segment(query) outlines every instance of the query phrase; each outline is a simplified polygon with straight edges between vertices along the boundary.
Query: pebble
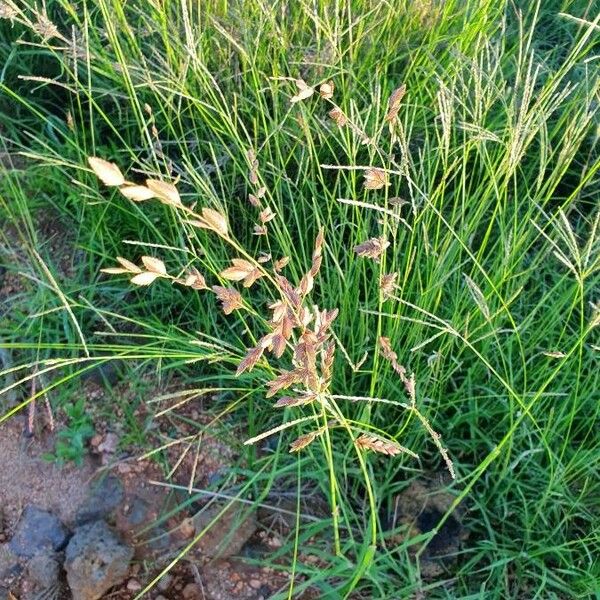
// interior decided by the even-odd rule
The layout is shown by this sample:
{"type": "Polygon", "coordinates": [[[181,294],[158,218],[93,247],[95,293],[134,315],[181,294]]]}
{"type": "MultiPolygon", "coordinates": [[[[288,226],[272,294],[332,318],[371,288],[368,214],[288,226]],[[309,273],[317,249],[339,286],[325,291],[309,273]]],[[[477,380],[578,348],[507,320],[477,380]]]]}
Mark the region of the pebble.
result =
{"type": "Polygon", "coordinates": [[[173,579],[173,577],[169,574],[165,574],[159,581],[156,586],[159,591],[167,591],[170,587],[172,583],[173,579]]]}
{"type": "Polygon", "coordinates": [[[194,583],[189,583],[183,588],[182,595],[185,600],[200,600],[201,596],[201,591],[198,585],[194,583]]]}
{"type": "Polygon", "coordinates": [[[127,584],[127,590],[132,592],[136,592],[142,590],[142,586],[140,582],[135,579],[130,579],[127,584]]]}
{"type": "Polygon", "coordinates": [[[192,518],[187,518],[182,521],[179,529],[181,534],[185,538],[190,538],[195,534],[195,529],[194,522],[192,518]]]}
{"type": "Polygon", "coordinates": [[[260,589],[262,585],[262,583],[260,580],[256,579],[251,579],[249,583],[250,587],[251,587],[254,589],[260,589]]]}
{"type": "Polygon", "coordinates": [[[69,532],[62,522],[54,514],[29,504],[23,512],[10,543],[11,550],[20,557],[32,557],[45,549],[58,551],[63,549],[69,538],[69,532]]]}

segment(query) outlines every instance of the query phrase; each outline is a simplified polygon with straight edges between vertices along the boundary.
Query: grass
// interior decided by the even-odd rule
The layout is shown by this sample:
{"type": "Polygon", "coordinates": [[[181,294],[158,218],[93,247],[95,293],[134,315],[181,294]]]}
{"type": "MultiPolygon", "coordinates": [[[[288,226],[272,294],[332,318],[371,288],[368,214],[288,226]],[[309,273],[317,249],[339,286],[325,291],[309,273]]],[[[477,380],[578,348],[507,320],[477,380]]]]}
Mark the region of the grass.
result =
{"type": "Polygon", "coordinates": [[[123,359],[133,374],[154,368],[158,378],[176,374],[196,386],[223,390],[212,409],[239,446],[238,487],[221,489],[260,503],[275,485],[317,489],[330,500],[332,517],[300,526],[278,555],[297,579],[281,597],[294,597],[311,584],[325,597],[397,598],[425,593],[433,597],[537,598],[592,597],[600,588],[598,396],[599,246],[599,10],[594,2],[403,1],[271,2],[134,2],[48,0],[44,8],[54,32],[32,2],[2,3],[14,16],[0,22],[1,31],[0,130],[5,151],[25,162],[18,170],[4,170],[0,189],[6,269],[26,271],[30,282],[1,322],[2,347],[14,353],[17,379],[48,368],[46,388],[55,389],[104,360],[123,359]],[[174,275],[195,264],[211,285],[230,285],[220,274],[240,252],[291,257],[285,276],[297,283],[309,267],[319,228],[325,231],[322,263],[309,304],[340,311],[332,328],[337,347],[331,386],[337,395],[406,401],[405,386],[379,348],[379,336],[389,337],[400,364],[415,374],[417,408],[447,447],[458,477],[450,488],[465,509],[469,537],[447,574],[432,581],[422,577],[420,560],[431,534],[392,546],[384,542],[384,522],[395,495],[420,473],[445,469],[444,461],[416,413],[394,404],[337,400],[343,424],[376,433],[419,454],[387,457],[355,448],[345,427],[329,429],[298,454],[287,454],[288,444],[312,430],[304,423],[281,432],[268,454],[241,443],[310,412],[310,408],[270,409],[266,384],[283,362],[235,377],[236,366],[265,330],[266,305],[278,290],[259,282],[242,295],[253,308],[224,318],[210,292],[189,290],[159,279],[144,289],[100,272],[121,255],[139,264],[141,255],[158,257],[174,275]],[[91,155],[113,162],[131,181],[175,180],[184,205],[214,209],[227,218],[236,253],[211,231],[190,227],[183,211],[156,201],[135,203],[101,184],[86,164],[91,155]],[[39,219],[53,213],[76,248],[67,276],[39,232],[39,219]],[[267,236],[252,235],[259,213],[247,199],[265,186],[264,204],[275,213],[267,236]],[[330,101],[314,95],[292,104],[298,77],[312,87],[331,80],[335,85],[330,101]],[[379,236],[390,243],[378,262],[358,255],[353,248],[379,236]],[[386,123],[389,96],[402,84],[407,86],[396,120],[386,123]],[[396,288],[388,299],[378,291],[381,275],[397,272],[396,288]],[[366,190],[364,175],[381,168],[386,186],[366,190]],[[310,544],[328,568],[305,563],[299,550],[310,544]],[[332,101],[350,119],[341,127],[328,116],[332,101]]]}

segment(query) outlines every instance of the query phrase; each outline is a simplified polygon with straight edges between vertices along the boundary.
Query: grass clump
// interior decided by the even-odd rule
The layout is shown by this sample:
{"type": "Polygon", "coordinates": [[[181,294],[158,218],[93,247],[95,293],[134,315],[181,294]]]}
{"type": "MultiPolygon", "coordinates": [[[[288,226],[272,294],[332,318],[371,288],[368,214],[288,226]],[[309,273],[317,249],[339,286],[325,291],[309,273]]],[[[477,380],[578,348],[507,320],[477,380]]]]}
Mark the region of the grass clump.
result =
{"type": "Polygon", "coordinates": [[[19,234],[4,232],[3,249],[21,247],[20,262],[40,288],[26,296],[27,307],[3,318],[4,347],[21,355],[23,382],[32,366],[52,379],[45,391],[102,361],[123,360],[135,370],[158,360],[162,377],[171,372],[223,395],[213,409],[233,424],[246,460],[245,478],[234,493],[261,502],[274,484],[295,474],[328,497],[331,517],[298,529],[281,552],[293,572],[288,598],[313,585],[325,597],[403,597],[424,591],[435,597],[551,597],[591,595],[598,587],[598,356],[599,290],[598,17],[593,3],[407,2],[189,3],[49,1],[43,6],[10,1],[2,3],[5,66],[0,80],[1,132],[7,154],[27,160],[22,169],[8,169],[0,188],[4,217],[19,234]],[[419,472],[449,469],[456,475],[454,506],[468,506],[469,541],[434,581],[421,572],[428,545],[452,515],[443,513],[431,532],[390,544],[386,523],[396,497],[419,472]],[[36,218],[50,206],[66,221],[84,255],[68,278],[60,275],[49,249],[37,244],[36,218]],[[333,528],[333,543],[319,542],[326,570],[302,562],[301,544],[324,527],[333,528]],[[267,453],[258,448],[268,436],[276,440],[267,453]],[[267,398],[282,393],[274,410],[267,398]]]}

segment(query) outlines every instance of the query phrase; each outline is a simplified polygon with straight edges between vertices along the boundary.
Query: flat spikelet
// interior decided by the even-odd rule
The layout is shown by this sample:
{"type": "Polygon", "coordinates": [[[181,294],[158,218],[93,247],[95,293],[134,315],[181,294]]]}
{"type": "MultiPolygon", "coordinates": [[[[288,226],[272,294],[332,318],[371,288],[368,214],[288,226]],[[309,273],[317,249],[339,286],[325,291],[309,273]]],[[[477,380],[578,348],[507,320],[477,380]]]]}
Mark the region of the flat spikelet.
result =
{"type": "Polygon", "coordinates": [[[243,308],[243,302],[240,293],[236,290],[232,288],[227,288],[220,286],[213,286],[212,289],[215,293],[217,297],[221,302],[224,314],[229,315],[235,310],[243,308]]]}
{"type": "Polygon", "coordinates": [[[354,251],[358,256],[372,259],[376,261],[379,261],[381,257],[390,244],[391,243],[382,237],[380,238],[372,238],[354,247],[354,251]]]}
{"type": "Polygon", "coordinates": [[[393,441],[372,435],[364,434],[355,440],[356,446],[364,450],[369,450],[386,455],[393,456],[400,454],[401,452],[405,452],[416,458],[416,454],[393,441]]]}
{"type": "Polygon", "coordinates": [[[112,187],[116,186],[120,186],[125,183],[125,179],[119,168],[115,164],[98,157],[88,157],[88,163],[96,175],[102,182],[104,185],[112,187]]]}
{"type": "Polygon", "coordinates": [[[383,169],[377,168],[373,168],[366,171],[364,175],[364,180],[363,184],[365,189],[372,190],[377,190],[390,185],[387,173],[383,169]]]}
{"type": "Polygon", "coordinates": [[[389,99],[388,104],[388,111],[386,117],[386,121],[390,122],[396,119],[398,115],[402,99],[406,93],[406,85],[403,84],[392,93],[389,99]]]}
{"type": "Polygon", "coordinates": [[[135,202],[140,202],[148,200],[155,197],[155,194],[152,190],[145,186],[131,184],[133,185],[124,185],[120,187],[120,191],[122,195],[131,200],[135,202]]]}
{"type": "Polygon", "coordinates": [[[300,436],[290,444],[290,452],[296,452],[306,447],[314,441],[320,432],[318,431],[314,431],[300,436]]]}
{"type": "Polygon", "coordinates": [[[315,91],[312,87],[308,86],[304,80],[300,79],[295,81],[298,89],[298,93],[291,98],[290,101],[293,104],[307,99],[313,95],[315,91]]]}
{"type": "Polygon", "coordinates": [[[164,204],[177,206],[182,204],[178,190],[173,184],[155,179],[146,179],[146,187],[164,204]]]}

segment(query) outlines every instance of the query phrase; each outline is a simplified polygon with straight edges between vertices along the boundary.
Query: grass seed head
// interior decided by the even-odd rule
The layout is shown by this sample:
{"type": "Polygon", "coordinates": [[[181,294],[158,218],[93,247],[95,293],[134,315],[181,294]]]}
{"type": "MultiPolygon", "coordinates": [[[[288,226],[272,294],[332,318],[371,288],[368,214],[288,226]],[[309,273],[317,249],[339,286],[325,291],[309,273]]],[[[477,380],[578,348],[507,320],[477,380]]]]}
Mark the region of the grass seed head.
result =
{"type": "Polygon", "coordinates": [[[179,193],[176,187],[171,183],[153,179],[147,179],[146,184],[147,188],[152,191],[155,196],[164,204],[175,206],[180,206],[182,203],[179,193]]]}
{"type": "Polygon", "coordinates": [[[335,122],[338,127],[342,127],[347,124],[348,120],[346,116],[342,110],[338,107],[334,107],[328,114],[331,119],[335,122]]]}
{"type": "Polygon", "coordinates": [[[291,98],[290,101],[293,104],[305,100],[309,98],[313,95],[315,91],[312,87],[308,86],[304,80],[299,79],[295,81],[298,88],[298,93],[291,98]]]}
{"type": "Polygon", "coordinates": [[[123,196],[135,202],[140,202],[148,200],[154,198],[155,196],[154,192],[147,187],[141,185],[127,184],[121,186],[119,190],[123,196]]]}
{"type": "Polygon", "coordinates": [[[369,450],[386,455],[393,456],[400,454],[402,452],[402,448],[400,445],[393,441],[378,437],[373,435],[363,434],[355,440],[356,446],[364,450],[369,450]]]}
{"type": "Polygon", "coordinates": [[[309,432],[311,433],[301,435],[295,440],[290,444],[290,452],[297,452],[304,448],[314,441],[317,435],[316,432],[309,432]]]}
{"type": "Polygon", "coordinates": [[[386,117],[386,121],[390,122],[396,119],[398,115],[402,99],[405,95],[406,91],[406,85],[403,84],[392,93],[389,99],[388,104],[388,111],[386,117]]]}
{"type": "Polygon", "coordinates": [[[96,175],[102,182],[105,185],[111,187],[120,186],[125,183],[125,179],[119,168],[113,163],[107,161],[101,158],[96,157],[88,157],[88,163],[96,175]]]}
{"type": "Polygon", "coordinates": [[[319,93],[322,98],[327,100],[332,98],[334,91],[335,87],[333,81],[329,81],[320,85],[319,93]]]}
{"type": "Polygon", "coordinates": [[[366,171],[364,175],[364,180],[363,184],[365,189],[372,190],[376,190],[390,185],[388,176],[385,170],[378,168],[371,168],[366,171]]]}
{"type": "Polygon", "coordinates": [[[396,281],[399,273],[393,272],[394,273],[383,274],[380,280],[380,291],[384,299],[390,298],[393,294],[396,287],[396,281]]]}
{"type": "Polygon", "coordinates": [[[385,238],[381,237],[379,238],[372,238],[354,247],[354,251],[358,256],[372,259],[376,261],[379,261],[381,257],[390,244],[385,238]]]}
{"type": "Polygon", "coordinates": [[[235,310],[243,308],[243,301],[241,295],[236,289],[219,286],[212,286],[212,289],[221,303],[224,314],[229,315],[235,310]]]}

